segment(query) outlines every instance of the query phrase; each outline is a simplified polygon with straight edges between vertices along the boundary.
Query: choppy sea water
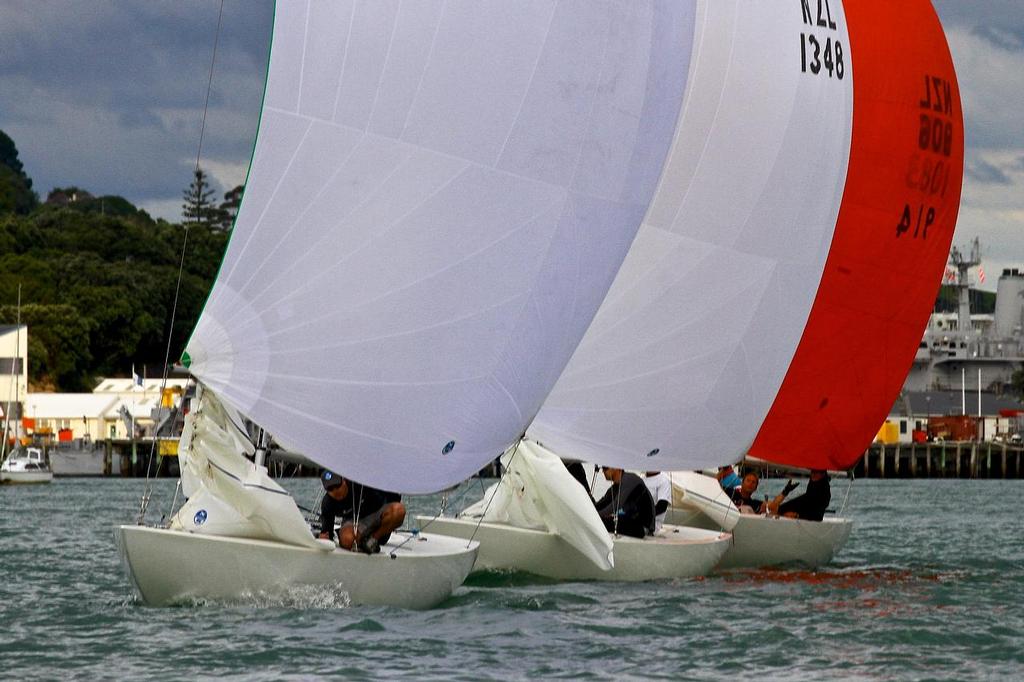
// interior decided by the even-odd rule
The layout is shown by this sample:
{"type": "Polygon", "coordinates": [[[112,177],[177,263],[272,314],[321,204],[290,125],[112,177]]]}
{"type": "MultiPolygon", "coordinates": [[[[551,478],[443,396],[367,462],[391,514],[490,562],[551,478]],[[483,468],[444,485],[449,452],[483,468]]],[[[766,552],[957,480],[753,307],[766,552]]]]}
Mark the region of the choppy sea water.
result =
{"type": "MultiPolygon", "coordinates": [[[[286,599],[231,605],[211,603],[169,608],[145,608],[133,595],[116,553],[112,528],[134,520],[144,480],[59,479],[49,486],[0,488],[0,675],[4,679],[311,679],[320,677],[450,679],[592,678],[757,679],[815,680],[1016,679],[1024,678],[1024,544],[1019,517],[1024,481],[863,481],[855,482],[846,513],[856,520],[849,544],[831,565],[819,570],[769,570],[737,572],[686,581],[637,584],[555,583],[513,573],[475,576],[441,607],[426,612],[347,606],[336,594],[297,591],[286,599]]],[[[149,518],[155,521],[170,503],[174,481],[157,480],[149,518]]],[[[310,504],[318,484],[316,479],[287,481],[301,503],[310,504]]],[[[411,514],[436,512],[439,497],[407,499],[411,514]]],[[[833,486],[834,501],[841,504],[845,482],[833,486]]]]}

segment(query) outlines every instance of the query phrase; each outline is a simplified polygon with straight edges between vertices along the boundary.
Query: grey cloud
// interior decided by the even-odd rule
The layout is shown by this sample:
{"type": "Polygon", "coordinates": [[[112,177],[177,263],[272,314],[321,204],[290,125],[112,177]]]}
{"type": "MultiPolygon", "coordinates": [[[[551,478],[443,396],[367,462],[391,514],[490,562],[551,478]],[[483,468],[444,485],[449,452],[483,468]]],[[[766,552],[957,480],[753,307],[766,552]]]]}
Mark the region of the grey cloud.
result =
{"type": "Polygon", "coordinates": [[[971,0],[933,0],[933,5],[945,27],[963,27],[970,30],[982,26],[1000,27],[1008,31],[1020,33],[1024,26],[1024,4],[1018,0],[987,0],[983,1],[971,0]]]}
{"type": "MultiPolygon", "coordinates": [[[[174,2],[98,2],[94,0],[7,0],[0,9],[0,127],[13,137],[38,191],[45,196],[51,187],[76,184],[96,193],[117,193],[134,202],[175,199],[189,182],[195,158],[217,20],[217,1],[181,0],[174,2]]],[[[204,157],[243,164],[250,155],[259,113],[273,21],[272,0],[225,0],[203,149],[204,157]]]]}
{"type": "Polygon", "coordinates": [[[966,176],[980,183],[1007,185],[1011,184],[1010,178],[1000,169],[994,165],[982,159],[974,159],[966,163],[964,171],[966,176]]]}
{"type": "Polygon", "coordinates": [[[999,48],[1012,52],[1017,52],[1024,51],[1024,29],[1011,30],[998,26],[978,26],[972,29],[972,33],[986,40],[999,48]]]}

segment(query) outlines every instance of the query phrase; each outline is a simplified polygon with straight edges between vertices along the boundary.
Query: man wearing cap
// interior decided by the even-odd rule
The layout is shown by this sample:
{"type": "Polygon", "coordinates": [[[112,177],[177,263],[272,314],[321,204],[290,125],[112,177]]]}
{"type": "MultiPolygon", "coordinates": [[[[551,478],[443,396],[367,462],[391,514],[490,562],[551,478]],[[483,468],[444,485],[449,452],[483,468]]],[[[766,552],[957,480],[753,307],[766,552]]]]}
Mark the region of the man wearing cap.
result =
{"type": "Polygon", "coordinates": [[[611,481],[612,485],[603,497],[595,503],[599,515],[608,530],[617,534],[640,538],[655,533],[655,506],[652,498],[642,479],[634,473],[625,472],[620,468],[603,466],[602,471],[606,480],[611,481]]]}
{"type": "Polygon", "coordinates": [[[393,531],[403,524],[405,516],[405,508],[397,494],[382,491],[348,480],[333,472],[325,470],[320,477],[325,490],[321,505],[321,538],[334,540],[334,528],[336,519],[341,518],[342,524],[338,531],[338,542],[343,549],[354,549],[369,554],[380,552],[380,544],[385,544],[393,531]]]}

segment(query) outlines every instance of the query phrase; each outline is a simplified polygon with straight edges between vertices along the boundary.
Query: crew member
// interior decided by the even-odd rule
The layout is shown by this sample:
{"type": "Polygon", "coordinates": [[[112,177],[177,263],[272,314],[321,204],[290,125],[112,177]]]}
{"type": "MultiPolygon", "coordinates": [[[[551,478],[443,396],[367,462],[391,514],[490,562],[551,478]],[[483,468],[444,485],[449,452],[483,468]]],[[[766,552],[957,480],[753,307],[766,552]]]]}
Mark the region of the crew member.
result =
{"type": "Polygon", "coordinates": [[[671,504],[672,498],[672,485],[670,477],[666,473],[655,471],[647,471],[645,476],[644,481],[655,505],[655,532],[660,531],[662,527],[668,508],[671,504]]]}
{"type": "Polygon", "coordinates": [[[380,552],[380,544],[385,544],[393,531],[403,524],[405,516],[405,507],[400,501],[400,495],[379,490],[352,481],[325,469],[320,476],[325,492],[321,504],[321,538],[334,540],[334,528],[336,519],[341,518],[342,524],[338,531],[338,543],[344,549],[354,549],[369,554],[380,552]]]}
{"type": "Polygon", "coordinates": [[[813,469],[810,474],[810,479],[807,484],[806,492],[781,504],[778,511],[780,515],[790,518],[797,518],[807,520],[821,521],[831,500],[830,481],[827,471],[820,469],[813,469]]]}
{"type": "Polygon", "coordinates": [[[643,480],[635,474],[625,472],[620,468],[604,466],[602,470],[604,477],[613,484],[601,499],[595,503],[598,513],[608,530],[617,534],[640,538],[653,533],[655,528],[654,502],[643,480]]]}

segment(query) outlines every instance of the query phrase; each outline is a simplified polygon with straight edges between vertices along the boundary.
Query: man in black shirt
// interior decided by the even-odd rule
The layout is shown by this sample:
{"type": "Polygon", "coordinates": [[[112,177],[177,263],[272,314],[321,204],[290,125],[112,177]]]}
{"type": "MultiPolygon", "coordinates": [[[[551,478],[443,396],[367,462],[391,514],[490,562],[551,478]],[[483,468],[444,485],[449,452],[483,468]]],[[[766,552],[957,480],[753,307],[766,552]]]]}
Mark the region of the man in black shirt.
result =
{"type": "Polygon", "coordinates": [[[653,533],[655,529],[655,509],[653,500],[644,482],[639,476],[614,467],[602,467],[604,477],[613,483],[606,493],[595,505],[601,518],[607,529],[620,535],[642,538],[653,533]]]}
{"type": "Polygon", "coordinates": [[[829,477],[826,470],[815,469],[811,472],[805,493],[783,503],[779,507],[779,514],[789,518],[797,518],[807,520],[821,521],[831,499],[829,477]]]}
{"type": "Polygon", "coordinates": [[[326,470],[320,475],[325,491],[321,504],[321,538],[334,540],[334,527],[336,519],[341,518],[342,524],[338,531],[338,543],[344,549],[355,548],[367,554],[379,552],[381,544],[386,544],[392,531],[401,526],[405,517],[405,507],[400,501],[400,495],[379,490],[350,481],[339,475],[326,470]]]}
{"type": "Polygon", "coordinates": [[[730,497],[733,502],[742,513],[767,514],[776,514],[780,505],[788,494],[795,488],[796,484],[791,481],[787,484],[781,493],[771,500],[758,500],[753,496],[759,485],[759,474],[754,470],[750,470],[744,476],[740,485],[731,490],[730,497]]]}

